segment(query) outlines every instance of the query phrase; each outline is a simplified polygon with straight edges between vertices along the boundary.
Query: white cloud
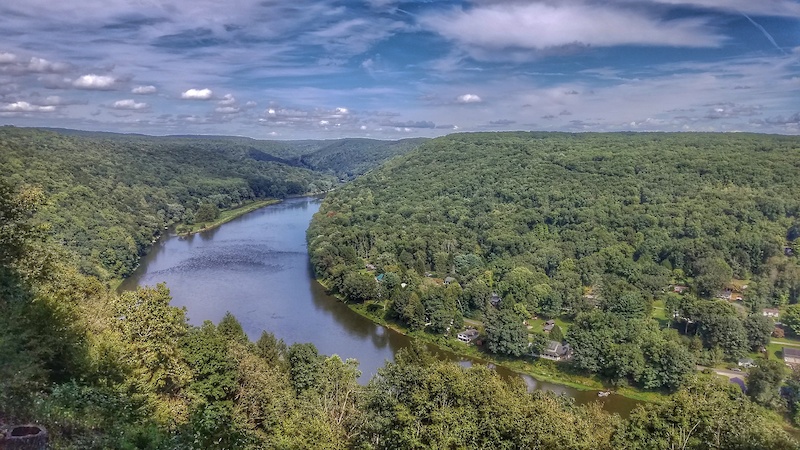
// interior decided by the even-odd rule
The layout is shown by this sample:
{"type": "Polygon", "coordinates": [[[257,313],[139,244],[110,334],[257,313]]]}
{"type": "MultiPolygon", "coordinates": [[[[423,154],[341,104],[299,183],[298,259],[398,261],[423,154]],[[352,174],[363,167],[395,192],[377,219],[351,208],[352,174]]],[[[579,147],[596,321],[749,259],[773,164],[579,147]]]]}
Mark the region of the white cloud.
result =
{"type": "Polygon", "coordinates": [[[215,111],[219,113],[226,114],[232,114],[240,112],[240,110],[238,107],[230,106],[222,106],[215,108],[215,111]]]}
{"type": "Polygon", "coordinates": [[[464,94],[457,97],[456,100],[457,103],[478,103],[482,102],[482,101],[481,97],[475,94],[464,94]]]}
{"type": "Polygon", "coordinates": [[[125,110],[143,110],[148,108],[150,106],[146,103],[142,102],[137,102],[132,99],[125,99],[123,100],[118,100],[113,103],[112,108],[116,109],[125,110]]]}
{"type": "Polygon", "coordinates": [[[29,61],[27,67],[28,71],[34,73],[59,73],[64,72],[69,69],[69,65],[62,63],[52,62],[45,59],[36,57],[32,57],[29,61]]]}
{"type": "MultiPolygon", "coordinates": [[[[710,30],[706,20],[698,18],[662,20],[638,10],[632,10],[616,7],[561,2],[552,4],[536,3],[491,4],[470,9],[432,13],[419,19],[424,26],[433,30],[445,37],[460,43],[473,55],[489,50],[506,49],[506,56],[513,56],[514,51],[527,50],[540,50],[571,46],[599,46],[636,45],[690,47],[718,47],[724,39],[710,30]]],[[[496,51],[484,57],[496,57],[496,51]]]]}
{"type": "Polygon", "coordinates": [[[34,105],[28,102],[24,101],[19,101],[13,103],[7,104],[1,107],[0,106],[0,110],[8,112],[51,112],[55,111],[55,106],[51,105],[45,106],[34,105]]]}
{"type": "Polygon", "coordinates": [[[231,94],[226,94],[223,98],[223,99],[218,102],[218,105],[223,106],[229,106],[233,105],[237,102],[236,101],[235,97],[231,94]]]}
{"type": "Polygon", "coordinates": [[[115,78],[110,76],[91,74],[86,74],[73,81],[73,86],[81,89],[98,90],[106,90],[113,89],[116,82],[115,78]]]}
{"type": "Polygon", "coordinates": [[[192,88],[182,93],[181,96],[182,99],[208,100],[212,98],[214,92],[207,88],[201,89],[196,89],[192,88]]]}
{"type": "Polygon", "coordinates": [[[17,57],[15,54],[7,52],[0,52],[0,64],[8,64],[13,63],[17,61],[17,57]]]}
{"type": "Polygon", "coordinates": [[[139,95],[144,95],[153,94],[157,92],[157,88],[155,86],[151,85],[141,85],[143,86],[138,86],[134,87],[131,91],[131,93],[139,95]]]}

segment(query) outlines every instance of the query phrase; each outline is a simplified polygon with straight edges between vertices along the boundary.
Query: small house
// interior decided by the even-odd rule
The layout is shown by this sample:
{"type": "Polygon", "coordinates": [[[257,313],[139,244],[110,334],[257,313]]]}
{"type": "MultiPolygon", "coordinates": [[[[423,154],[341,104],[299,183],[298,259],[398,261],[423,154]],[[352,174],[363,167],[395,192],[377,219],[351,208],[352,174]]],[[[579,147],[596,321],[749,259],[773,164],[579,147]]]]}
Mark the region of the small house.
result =
{"type": "Polygon", "coordinates": [[[544,323],[543,330],[548,333],[555,327],[555,320],[551,320],[553,319],[549,320],[544,323]]]}
{"type": "Polygon", "coordinates": [[[490,302],[492,306],[497,307],[501,303],[501,299],[499,295],[498,294],[493,292],[491,295],[490,302]]]}
{"type": "Polygon", "coordinates": [[[457,336],[458,340],[465,343],[469,343],[476,339],[479,335],[479,333],[475,328],[470,328],[460,332],[457,336]]]}
{"type": "Polygon", "coordinates": [[[557,361],[565,360],[571,358],[572,354],[572,350],[568,344],[564,344],[560,342],[551,340],[547,342],[547,344],[540,354],[541,358],[557,361]]]}
{"type": "Polygon", "coordinates": [[[732,291],[729,289],[724,289],[717,295],[717,299],[718,298],[726,300],[730,300],[732,295],[732,291]]]}
{"type": "Polygon", "coordinates": [[[743,358],[738,360],[738,366],[744,368],[748,369],[753,367],[757,367],[753,359],[751,358],[743,358]]]}
{"type": "Polygon", "coordinates": [[[764,308],[762,311],[762,315],[766,317],[778,318],[780,313],[779,309],[773,308],[764,308]]]}
{"type": "Polygon", "coordinates": [[[374,271],[376,270],[376,266],[372,264],[366,264],[365,266],[366,270],[370,271],[374,271]]]}
{"type": "Polygon", "coordinates": [[[688,286],[680,285],[677,285],[673,286],[673,291],[677,293],[682,294],[689,289],[688,286]]]}
{"type": "Polygon", "coordinates": [[[444,285],[448,285],[456,281],[455,278],[451,277],[446,277],[444,280],[444,285]]]}
{"type": "Polygon", "coordinates": [[[800,349],[794,348],[783,347],[782,349],[784,362],[788,365],[792,366],[800,364],[800,349]]]}

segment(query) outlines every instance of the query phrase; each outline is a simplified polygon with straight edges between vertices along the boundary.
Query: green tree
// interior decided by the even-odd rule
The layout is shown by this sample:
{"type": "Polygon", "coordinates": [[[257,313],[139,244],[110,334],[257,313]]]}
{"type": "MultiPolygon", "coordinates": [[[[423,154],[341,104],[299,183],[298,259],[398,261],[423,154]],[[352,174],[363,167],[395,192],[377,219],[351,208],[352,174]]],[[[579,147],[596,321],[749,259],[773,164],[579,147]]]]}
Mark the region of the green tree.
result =
{"type": "Polygon", "coordinates": [[[349,301],[362,302],[376,298],[378,291],[377,283],[373,275],[367,273],[351,272],[345,275],[342,286],[342,292],[349,301]]]}
{"type": "Polygon", "coordinates": [[[209,203],[201,203],[198,208],[194,216],[194,221],[199,223],[212,221],[216,219],[219,215],[219,210],[217,206],[213,204],[209,203]]]}
{"type": "Polygon", "coordinates": [[[550,332],[549,337],[550,339],[555,341],[562,342],[564,339],[564,335],[560,327],[561,326],[555,325],[551,331],[550,332]]]}
{"type": "Polygon", "coordinates": [[[280,368],[284,367],[286,364],[286,357],[288,349],[285,343],[282,339],[277,339],[274,334],[263,330],[258,340],[255,344],[255,354],[264,360],[269,367],[280,368]]]}
{"type": "Polygon", "coordinates": [[[781,315],[781,319],[782,323],[788,327],[796,335],[800,335],[800,304],[794,304],[796,305],[791,305],[785,308],[781,315]]]}
{"type": "Polygon", "coordinates": [[[245,344],[249,342],[249,340],[243,329],[241,324],[229,310],[226,313],[217,325],[217,329],[222,336],[229,340],[245,344]]]}
{"type": "Polygon", "coordinates": [[[289,362],[292,386],[299,395],[306,390],[318,387],[320,373],[322,362],[322,358],[319,354],[317,349],[312,343],[295,343],[290,346],[287,353],[287,358],[289,362]]]}
{"type": "Polygon", "coordinates": [[[696,265],[696,272],[695,281],[698,292],[704,295],[712,295],[730,281],[733,275],[732,269],[725,260],[719,257],[711,257],[700,259],[696,265]]]}
{"type": "Polygon", "coordinates": [[[775,409],[779,409],[783,407],[784,403],[780,393],[781,386],[787,374],[787,369],[783,361],[772,359],[758,359],[756,367],[750,368],[747,379],[747,395],[755,402],[761,405],[775,409]]]}
{"type": "Polygon", "coordinates": [[[521,356],[527,349],[527,331],[520,318],[514,311],[510,309],[487,312],[485,326],[487,336],[486,341],[487,348],[494,353],[512,356],[521,356]]]}
{"type": "Polygon", "coordinates": [[[644,298],[640,292],[627,291],[618,295],[614,295],[609,298],[603,298],[601,304],[601,308],[607,312],[626,319],[643,318],[649,315],[651,306],[649,301],[644,298]]]}
{"type": "Polygon", "coordinates": [[[751,314],[744,322],[743,324],[747,334],[750,349],[756,351],[768,345],[775,326],[773,319],[762,315],[763,314],[751,314]]]}
{"type": "Polygon", "coordinates": [[[614,434],[614,448],[625,450],[650,450],[676,448],[693,450],[716,449],[788,450],[797,448],[797,444],[783,429],[780,423],[769,420],[756,405],[749,401],[737,386],[715,377],[703,378],[695,376],[687,385],[662,403],[648,403],[637,408],[621,430],[614,434]]]}
{"type": "Polygon", "coordinates": [[[171,296],[165,284],[161,283],[154,287],[139,288],[135,291],[128,291],[114,299],[113,310],[117,319],[114,323],[121,334],[123,342],[126,346],[124,357],[125,362],[130,365],[148,391],[166,394],[177,394],[191,377],[178,344],[182,338],[189,330],[185,315],[185,309],[170,306],[171,296]]]}

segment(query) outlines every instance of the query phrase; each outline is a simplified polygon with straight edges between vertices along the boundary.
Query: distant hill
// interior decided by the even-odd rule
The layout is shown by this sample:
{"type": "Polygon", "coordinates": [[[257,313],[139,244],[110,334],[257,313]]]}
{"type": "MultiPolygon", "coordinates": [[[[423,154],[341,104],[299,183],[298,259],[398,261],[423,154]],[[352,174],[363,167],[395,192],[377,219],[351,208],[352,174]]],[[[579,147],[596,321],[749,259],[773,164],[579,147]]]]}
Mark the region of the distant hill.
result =
{"type": "Polygon", "coordinates": [[[326,173],[349,180],[363,174],[396,156],[407,153],[429,139],[426,138],[413,138],[394,141],[360,138],[349,138],[329,140],[261,140],[236,136],[194,135],[174,135],[158,137],[138,134],[128,134],[51,128],[46,130],[65,135],[98,138],[128,142],[167,142],[173,145],[188,145],[215,149],[242,158],[249,158],[259,161],[273,161],[326,173]]]}

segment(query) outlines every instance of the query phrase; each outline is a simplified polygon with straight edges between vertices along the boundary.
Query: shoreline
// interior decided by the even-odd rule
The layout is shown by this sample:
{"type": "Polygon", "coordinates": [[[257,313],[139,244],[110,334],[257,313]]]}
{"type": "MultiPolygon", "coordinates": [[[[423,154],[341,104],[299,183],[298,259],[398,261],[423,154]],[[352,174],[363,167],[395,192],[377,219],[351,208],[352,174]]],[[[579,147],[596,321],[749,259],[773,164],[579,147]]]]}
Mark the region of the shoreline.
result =
{"type": "MultiPolygon", "coordinates": [[[[552,371],[544,372],[535,368],[534,363],[522,360],[509,360],[496,357],[480,351],[474,346],[459,348],[465,345],[457,341],[442,343],[440,339],[448,339],[443,336],[434,336],[424,332],[409,330],[375,316],[367,311],[368,307],[372,302],[366,302],[362,304],[354,304],[346,302],[337,294],[329,294],[344,304],[352,311],[376,324],[390,329],[411,339],[420,341],[433,346],[441,351],[495,365],[520,375],[530,376],[538,381],[556,384],[582,391],[605,391],[610,390],[615,394],[640,402],[659,403],[665,399],[667,395],[655,392],[643,392],[631,387],[610,387],[605,385],[600,381],[589,377],[581,376],[577,379],[566,379],[555,365],[556,363],[544,365],[552,368],[552,371]]],[[[329,291],[327,283],[316,277],[317,282],[329,291]]]]}
{"type": "Polygon", "coordinates": [[[238,206],[234,208],[225,210],[220,212],[220,216],[212,222],[204,222],[199,229],[194,229],[197,224],[191,225],[189,231],[177,231],[182,225],[176,226],[176,235],[184,237],[216,228],[230,221],[243,215],[261,208],[282,202],[284,200],[278,199],[267,199],[263,200],[258,200],[238,206]]]}

